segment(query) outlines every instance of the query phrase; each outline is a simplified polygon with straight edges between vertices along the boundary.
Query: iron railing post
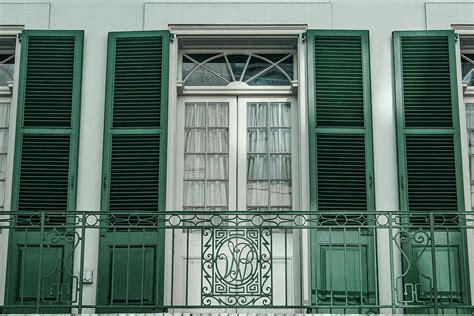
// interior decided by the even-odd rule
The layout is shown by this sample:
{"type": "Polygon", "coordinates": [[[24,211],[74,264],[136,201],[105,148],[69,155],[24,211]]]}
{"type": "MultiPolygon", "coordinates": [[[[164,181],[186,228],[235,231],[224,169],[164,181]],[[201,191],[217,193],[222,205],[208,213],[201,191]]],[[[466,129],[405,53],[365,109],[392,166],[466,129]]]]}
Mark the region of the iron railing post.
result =
{"type": "Polygon", "coordinates": [[[40,244],[39,265],[38,270],[37,287],[36,308],[36,313],[40,313],[41,287],[42,270],[43,258],[44,238],[45,238],[44,234],[45,228],[44,229],[45,219],[45,211],[41,211],[40,230],[40,244]]]}
{"type": "MultiPolygon", "coordinates": [[[[84,292],[83,283],[84,262],[85,248],[85,244],[86,238],[85,236],[86,230],[87,214],[84,212],[82,212],[81,229],[81,239],[80,256],[79,261],[80,259],[79,281],[78,279],[79,285],[79,294],[78,309],[78,313],[81,314],[82,313],[83,297],[83,290],[84,292]]],[[[77,216],[79,215],[74,215],[77,216]]]]}
{"type": "Polygon", "coordinates": [[[397,289],[398,285],[395,280],[394,264],[393,259],[394,261],[393,240],[393,221],[392,214],[390,211],[387,215],[388,226],[389,234],[388,242],[389,242],[390,265],[390,269],[391,289],[392,287],[391,294],[391,302],[392,314],[396,314],[396,305],[397,299],[395,295],[397,293],[398,296],[398,292],[397,289]]]}
{"type": "MultiPolygon", "coordinates": [[[[434,214],[432,211],[429,213],[430,217],[430,231],[431,253],[432,264],[433,280],[433,284],[434,306],[434,314],[438,314],[438,299],[437,286],[437,282],[436,255],[435,238],[434,225],[434,214]]],[[[449,250],[449,244],[448,246],[448,252],[449,250]]]]}

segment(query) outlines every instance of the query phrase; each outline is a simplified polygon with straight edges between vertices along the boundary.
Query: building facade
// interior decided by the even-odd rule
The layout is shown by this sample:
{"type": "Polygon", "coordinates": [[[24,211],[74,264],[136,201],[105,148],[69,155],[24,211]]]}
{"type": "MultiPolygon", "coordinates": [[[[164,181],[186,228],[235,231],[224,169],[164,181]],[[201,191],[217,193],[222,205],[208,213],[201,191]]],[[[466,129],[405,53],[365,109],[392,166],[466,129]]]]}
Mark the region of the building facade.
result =
{"type": "Polygon", "coordinates": [[[1,313],[233,312],[336,313],[473,313],[474,267],[472,208],[474,153],[474,2],[413,1],[205,1],[0,1],[0,309],[1,313]]]}

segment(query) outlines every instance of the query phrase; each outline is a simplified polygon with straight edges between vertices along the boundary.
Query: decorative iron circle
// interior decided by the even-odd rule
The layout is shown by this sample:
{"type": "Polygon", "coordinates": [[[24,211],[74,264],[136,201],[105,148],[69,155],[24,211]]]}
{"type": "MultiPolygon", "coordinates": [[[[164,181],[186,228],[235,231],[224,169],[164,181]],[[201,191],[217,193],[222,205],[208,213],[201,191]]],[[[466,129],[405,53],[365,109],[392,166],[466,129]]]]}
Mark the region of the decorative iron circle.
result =
{"type": "Polygon", "coordinates": [[[253,216],[252,220],[252,224],[255,226],[259,226],[263,225],[264,219],[261,215],[256,215],[254,216],[253,216]]]}
{"type": "Polygon", "coordinates": [[[222,223],[222,217],[218,215],[213,215],[210,219],[210,221],[211,225],[216,226],[220,226],[222,223]]]}
{"type": "Polygon", "coordinates": [[[335,218],[335,222],[336,222],[338,226],[343,226],[347,224],[348,223],[348,219],[346,215],[342,214],[337,214],[335,218]]]}
{"type": "Polygon", "coordinates": [[[86,226],[95,226],[98,222],[98,215],[97,217],[94,213],[94,215],[86,215],[85,222],[86,226]]]}
{"type": "Polygon", "coordinates": [[[303,226],[305,225],[307,221],[306,222],[306,217],[303,215],[298,215],[294,217],[293,221],[296,226],[303,226]]]}
{"type": "Polygon", "coordinates": [[[384,215],[377,215],[376,220],[377,225],[383,226],[387,226],[389,222],[389,217],[387,215],[383,214],[384,215]]]}
{"type": "Polygon", "coordinates": [[[170,215],[169,222],[171,226],[177,226],[181,224],[181,219],[180,217],[176,215],[172,215],[171,217],[170,215]]]}

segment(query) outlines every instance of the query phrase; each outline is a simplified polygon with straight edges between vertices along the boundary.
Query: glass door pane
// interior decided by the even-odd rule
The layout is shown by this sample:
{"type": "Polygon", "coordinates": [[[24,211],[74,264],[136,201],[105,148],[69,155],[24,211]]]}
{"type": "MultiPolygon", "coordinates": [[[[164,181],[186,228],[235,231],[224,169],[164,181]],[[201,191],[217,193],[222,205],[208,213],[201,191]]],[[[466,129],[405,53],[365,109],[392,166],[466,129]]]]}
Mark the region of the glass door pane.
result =
{"type": "Polygon", "coordinates": [[[292,191],[291,124],[291,102],[246,102],[246,210],[292,210],[292,191]]]}
{"type": "Polygon", "coordinates": [[[186,102],[184,123],[185,127],[183,190],[183,210],[226,210],[229,206],[229,102],[186,102]]]}

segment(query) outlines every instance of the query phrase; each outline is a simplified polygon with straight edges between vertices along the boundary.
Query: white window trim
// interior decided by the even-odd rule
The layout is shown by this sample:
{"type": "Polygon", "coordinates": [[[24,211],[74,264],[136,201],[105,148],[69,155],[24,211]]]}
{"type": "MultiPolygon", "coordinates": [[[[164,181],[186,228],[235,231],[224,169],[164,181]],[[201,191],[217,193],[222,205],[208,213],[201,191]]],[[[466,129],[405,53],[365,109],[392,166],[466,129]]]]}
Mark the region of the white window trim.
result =
{"type": "MultiPolygon", "coordinates": [[[[179,36],[188,36],[193,35],[206,36],[253,35],[292,35],[298,37],[297,61],[297,78],[306,78],[306,44],[303,39],[303,34],[307,31],[307,26],[303,25],[278,25],[274,26],[260,25],[251,26],[241,25],[232,26],[218,25],[170,25],[169,29],[174,35],[174,40],[170,43],[169,78],[168,119],[168,161],[167,168],[168,172],[167,181],[167,209],[172,210],[177,210],[180,206],[175,204],[176,171],[177,165],[175,159],[177,153],[175,144],[178,128],[176,106],[178,102],[178,91],[177,86],[179,78],[180,53],[178,49],[179,36]]],[[[300,170],[308,170],[309,166],[309,153],[307,147],[300,144],[308,144],[307,133],[307,111],[306,88],[306,80],[300,80],[297,94],[298,110],[298,116],[299,132],[298,136],[300,152],[299,162],[300,170]]],[[[309,209],[309,179],[302,178],[301,189],[299,193],[301,202],[301,209],[309,209]]],[[[236,90],[226,93],[211,88],[200,90],[199,94],[211,95],[222,94],[242,95],[236,90]]],[[[267,94],[262,89],[251,91],[248,88],[244,95],[250,94],[254,95],[267,94]]],[[[282,94],[281,91],[276,91],[266,92],[273,95],[282,94]]]]}

